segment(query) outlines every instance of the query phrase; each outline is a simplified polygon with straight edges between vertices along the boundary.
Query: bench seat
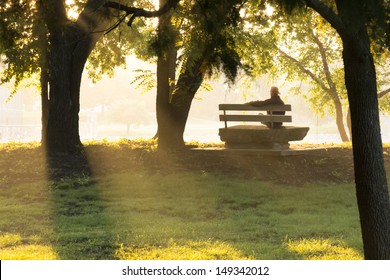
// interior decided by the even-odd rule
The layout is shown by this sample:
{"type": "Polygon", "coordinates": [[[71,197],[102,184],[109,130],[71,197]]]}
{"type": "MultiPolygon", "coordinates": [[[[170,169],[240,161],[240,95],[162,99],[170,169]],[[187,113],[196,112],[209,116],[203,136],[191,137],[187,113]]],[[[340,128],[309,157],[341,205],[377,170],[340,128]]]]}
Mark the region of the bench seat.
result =
{"type": "Polygon", "coordinates": [[[220,139],[225,142],[226,147],[231,148],[248,148],[285,149],[289,148],[289,141],[298,141],[304,138],[309,130],[309,127],[284,126],[280,128],[271,129],[263,125],[237,125],[235,126],[231,126],[227,128],[220,128],[219,133],[220,139]]]}

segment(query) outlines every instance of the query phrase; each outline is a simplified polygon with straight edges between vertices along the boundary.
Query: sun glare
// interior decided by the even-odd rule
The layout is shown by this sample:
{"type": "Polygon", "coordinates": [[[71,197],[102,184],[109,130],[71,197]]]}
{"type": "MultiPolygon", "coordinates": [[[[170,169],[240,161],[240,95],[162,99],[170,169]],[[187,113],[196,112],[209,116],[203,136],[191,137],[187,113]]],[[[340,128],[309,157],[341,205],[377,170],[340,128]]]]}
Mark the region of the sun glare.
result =
{"type": "Polygon", "coordinates": [[[78,15],[77,11],[75,9],[75,1],[73,0],[66,0],[67,14],[68,18],[71,19],[77,19],[78,15]]]}
{"type": "Polygon", "coordinates": [[[159,7],[159,0],[153,0],[153,3],[156,9],[159,7]]]}
{"type": "Polygon", "coordinates": [[[273,7],[269,5],[267,5],[266,8],[266,14],[269,16],[271,16],[273,13],[275,9],[273,7]]]}

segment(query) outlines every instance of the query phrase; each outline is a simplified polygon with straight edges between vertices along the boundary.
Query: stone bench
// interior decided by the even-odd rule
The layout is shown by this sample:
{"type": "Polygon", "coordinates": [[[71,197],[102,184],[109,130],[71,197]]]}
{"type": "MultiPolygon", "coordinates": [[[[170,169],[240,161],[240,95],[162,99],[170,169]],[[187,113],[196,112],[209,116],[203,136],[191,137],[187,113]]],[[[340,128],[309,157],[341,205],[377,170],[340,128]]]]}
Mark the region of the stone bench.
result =
{"type": "Polygon", "coordinates": [[[298,141],[303,139],[309,130],[309,127],[283,126],[279,128],[270,128],[260,123],[270,123],[272,127],[274,123],[288,123],[293,121],[291,115],[278,115],[282,112],[291,112],[291,105],[276,105],[254,106],[246,104],[219,104],[219,110],[223,111],[220,115],[220,121],[224,121],[224,128],[219,128],[219,134],[221,141],[225,142],[226,148],[240,148],[289,149],[289,141],[298,141]],[[245,124],[228,126],[228,122],[240,122],[245,124]]]}

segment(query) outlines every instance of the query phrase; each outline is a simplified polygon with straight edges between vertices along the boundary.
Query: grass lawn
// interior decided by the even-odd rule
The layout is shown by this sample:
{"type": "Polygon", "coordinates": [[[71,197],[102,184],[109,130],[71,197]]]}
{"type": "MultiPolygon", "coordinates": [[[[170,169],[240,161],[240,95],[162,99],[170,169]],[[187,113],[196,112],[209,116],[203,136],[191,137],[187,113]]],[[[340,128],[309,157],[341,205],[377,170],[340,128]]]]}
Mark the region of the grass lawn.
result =
{"type": "MultiPolygon", "coordinates": [[[[190,167],[163,161],[152,148],[134,147],[127,143],[117,146],[105,143],[86,145],[86,152],[92,172],[72,172],[53,177],[40,148],[35,145],[3,146],[0,152],[0,164],[4,167],[0,179],[0,259],[209,259],[362,259],[362,245],[354,187],[353,183],[335,180],[326,182],[309,181],[304,183],[291,179],[291,184],[285,181],[266,180],[240,172],[241,165],[235,170],[229,169],[219,172],[226,167],[220,158],[218,165],[220,169],[210,168],[210,159],[198,159],[199,163],[190,167]]],[[[283,164],[290,167],[289,159],[283,159],[283,164]]],[[[320,164],[324,162],[314,157],[313,162],[320,164]]]]}

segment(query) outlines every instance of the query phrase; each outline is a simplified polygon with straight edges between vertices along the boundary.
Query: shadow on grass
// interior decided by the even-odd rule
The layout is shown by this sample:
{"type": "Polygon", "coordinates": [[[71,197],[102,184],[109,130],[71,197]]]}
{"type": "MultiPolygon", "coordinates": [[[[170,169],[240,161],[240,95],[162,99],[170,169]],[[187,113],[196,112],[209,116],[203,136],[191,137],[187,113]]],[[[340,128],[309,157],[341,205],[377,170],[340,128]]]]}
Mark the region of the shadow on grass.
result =
{"type": "Polygon", "coordinates": [[[97,186],[97,181],[94,177],[87,158],[83,149],[78,152],[73,154],[65,154],[47,155],[48,173],[51,183],[51,199],[53,215],[53,223],[55,238],[53,246],[60,259],[114,259],[115,245],[113,233],[106,229],[110,229],[109,220],[105,214],[105,210],[97,186]]]}
{"type": "Polygon", "coordinates": [[[228,157],[216,158],[214,154],[200,160],[187,154],[163,154],[140,150],[127,152],[120,147],[109,149],[102,147],[93,150],[87,147],[89,161],[83,151],[80,155],[50,157],[49,164],[54,215],[54,229],[57,241],[54,247],[60,259],[247,259],[299,259],[313,256],[313,251],[306,251],[317,244],[319,249],[314,252],[316,257],[335,245],[331,237],[341,238],[340,233],[346,234],[355,230],[356,221],[345,222],[344,217],[355,216],[355,208],[350,205],[352,190],[341,191],[339,186],[332,187],[310,186],[291,187],[249,179],[253,173],[244,171],[237,176],[237,163],[240,170],[254,167],[256,161],[274,168],[275,162],[246,157],[246,161],[238,162],[228,157]],[[101,178],[109,177],[97,185],[96,174],[101,178]],[[332,199],[336,191],[343,199],[332,199]],[[336,222],[340,227],[330,227],[336,222]],[[331,199],[324,203],[324,196],[331,199]],[[343,213],[335,209],[349,210],[343,213]],[[121,168],[127,172],[117,172],[121,168]],[[344,205],[344,199],[349,205],[344,205]]]}

